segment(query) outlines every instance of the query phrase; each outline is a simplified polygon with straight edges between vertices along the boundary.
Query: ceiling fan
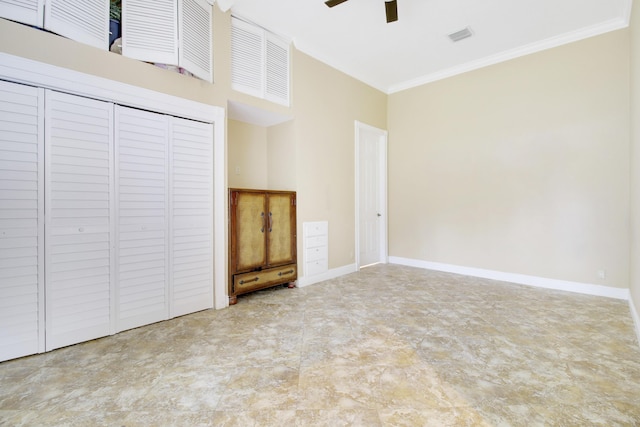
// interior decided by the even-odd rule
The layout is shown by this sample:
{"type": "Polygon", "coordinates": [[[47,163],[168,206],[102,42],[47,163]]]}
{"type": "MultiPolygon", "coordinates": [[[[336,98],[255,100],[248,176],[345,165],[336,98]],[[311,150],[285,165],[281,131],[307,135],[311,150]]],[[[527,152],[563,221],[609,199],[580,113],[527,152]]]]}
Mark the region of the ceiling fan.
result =
{"type": "MultiPolygon", "coordinates": [[[[393,22],[398,20],[397,7],[397,0],[385,1],[386,18],[387,23],[393,22]]],[[[330,8],[338,5],[348,0],[328,0],[324,2],[330,8]]]]}

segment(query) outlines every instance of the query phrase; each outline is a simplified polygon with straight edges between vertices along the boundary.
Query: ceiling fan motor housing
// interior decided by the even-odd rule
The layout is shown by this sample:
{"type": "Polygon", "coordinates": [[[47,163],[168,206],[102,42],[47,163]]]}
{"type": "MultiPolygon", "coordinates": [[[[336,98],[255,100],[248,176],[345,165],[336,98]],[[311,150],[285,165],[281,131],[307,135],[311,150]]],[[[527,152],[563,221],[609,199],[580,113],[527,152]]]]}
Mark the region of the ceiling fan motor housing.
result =
{"type": "MultiPolygon", "coordinates": [[[[391,0],[389,1],[385,1],[385,7],[386,17],[387,23],[394,22],[398,20],[397,6],[397,0],[391,0]]],[[[338,5],[348,0],[328,0],[324,2],[330,8],[338,5]]]]}

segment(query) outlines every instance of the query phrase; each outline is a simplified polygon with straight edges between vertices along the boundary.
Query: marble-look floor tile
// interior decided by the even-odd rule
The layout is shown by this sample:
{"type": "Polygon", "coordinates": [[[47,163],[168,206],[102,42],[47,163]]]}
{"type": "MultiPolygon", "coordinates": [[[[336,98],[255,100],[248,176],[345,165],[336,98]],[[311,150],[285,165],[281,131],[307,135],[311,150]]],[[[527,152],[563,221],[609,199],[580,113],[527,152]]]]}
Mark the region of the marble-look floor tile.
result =
{"type": "Polygon", "coordinates": [[[280,410],[295,409],[297,405],[298,393],[299,371],[295,369],[284,367],[270,366],[272,367],[252,367],[241,370],[229,381],[216,409],[225,411],[240,410],[259,410],[276,409],[280,410]]]}
{"type": "Polygon", "coordinates": [[[206,310],[46,353],[0,363],[0,426],[259,426],[527,426],[640,425],[640,349],[627,302],[394,265],[379,265],[314,285],[298,289],[274,288],[241,296],[237,305],[224,310],[206,310]]]}
{"type": "Polygon", "coordinates": [[[473,409],[468,407],[452,407],[450,408],[392,408],[379,410],[379,414],[381,421],[382,427],[413,427],[417,426],[426,427],[494,427],[494,425],[485,420],[482,415],[473,409]]]}
{"type": "Polygon", "coordinates": [[[385,369],[385,366],[347,365],[336,366],[326,365],[315,367],[301,368],[299,377],[298,404],[298,409],[321,410],[329,410],[333,409],[350,410],[375,409],[377,405],[376,395],[380,378],[385,369]]]}

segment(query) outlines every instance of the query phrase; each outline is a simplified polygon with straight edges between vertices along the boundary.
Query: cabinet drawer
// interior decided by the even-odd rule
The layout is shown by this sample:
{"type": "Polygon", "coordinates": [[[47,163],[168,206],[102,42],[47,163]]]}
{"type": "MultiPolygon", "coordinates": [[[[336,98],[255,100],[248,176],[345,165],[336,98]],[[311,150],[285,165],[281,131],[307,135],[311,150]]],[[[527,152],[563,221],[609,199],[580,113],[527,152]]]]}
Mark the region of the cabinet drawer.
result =
{"type": "Polygon", "coordinates": [[[305,264],[305,276],[311,276],[323,273],[328,270],[328,259],[321,259],[323,260],[310,261],[305,264]]]}
{"type": "Polygon", "coordinates": [[[327,246],[328,240],[326,235],[322,235],[324,236],[313,236],[305,238],[305,248],[310,248],[323,246],[327,246]]]}
{"type": "Polygon", "coordinates": [[[305,250],[306,256],[305,262],[320,260],[323,259],[326,259],[328,254],[327,248],[325,245],[324,247],[320,247],[310,248],[305,250]]]}
{"type": "Polygon", "coordinates": [[[276,285],[278,284],[291,282],[297,279],[297,268],[295,264],[266,270],[258,271],[235,275],[233,277],[234,294],[239,294],[276,285]]]}
{"type": "Polygon", "coordinates": [[[308,222],[304,223],[304,235],[308,237],[312,236],[325,235],[325,237],[328,233],[328,221],[319,221],[317,222],[308,222]]]}

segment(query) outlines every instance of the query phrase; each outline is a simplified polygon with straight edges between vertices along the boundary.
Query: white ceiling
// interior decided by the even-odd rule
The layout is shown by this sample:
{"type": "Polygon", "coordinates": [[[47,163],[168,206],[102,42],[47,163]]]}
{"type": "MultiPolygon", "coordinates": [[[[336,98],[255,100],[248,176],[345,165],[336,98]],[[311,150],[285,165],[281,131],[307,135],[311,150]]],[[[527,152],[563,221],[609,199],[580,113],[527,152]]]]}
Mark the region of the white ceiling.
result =
{"type": "Polygon", "coordinates": [[[391,93],[488,65],[628,26],[632,0],[397,0],[399,21],[386,24],[384,0],[351,0],[329,9],[322,0],[217,0],[224,9],[230,4],[232,13],[293,41],[297,49],[386,93],[391,93]],[[457,43],[451,42],[447,35],[468,26],[472,29],[473,36],[457,43]]]}

